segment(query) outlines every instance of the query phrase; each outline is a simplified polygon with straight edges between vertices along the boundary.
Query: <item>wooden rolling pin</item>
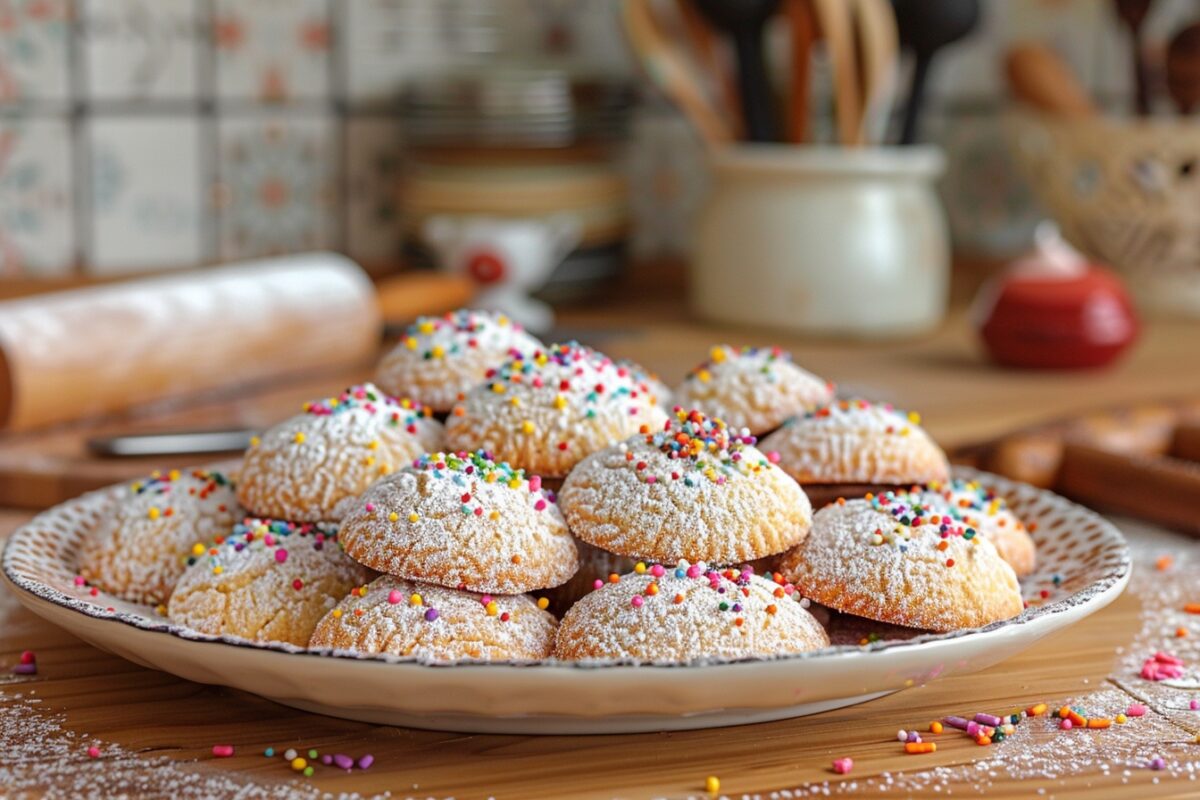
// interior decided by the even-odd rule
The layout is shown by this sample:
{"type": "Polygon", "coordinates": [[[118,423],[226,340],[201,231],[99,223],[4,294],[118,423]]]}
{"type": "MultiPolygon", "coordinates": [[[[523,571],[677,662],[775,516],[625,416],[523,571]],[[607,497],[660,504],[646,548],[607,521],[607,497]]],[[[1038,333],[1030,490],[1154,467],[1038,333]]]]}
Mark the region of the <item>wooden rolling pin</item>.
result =
{"type": "Polygon", "coordinates": [[[314,253],[59,292],[0,303],[0,428],[19,430],[104,414],[168,398],[276,379],[283,376],[368,362],[376,355],[383,326],[374,287],[360,268],[347,258],[331,253],[314,253]]]}

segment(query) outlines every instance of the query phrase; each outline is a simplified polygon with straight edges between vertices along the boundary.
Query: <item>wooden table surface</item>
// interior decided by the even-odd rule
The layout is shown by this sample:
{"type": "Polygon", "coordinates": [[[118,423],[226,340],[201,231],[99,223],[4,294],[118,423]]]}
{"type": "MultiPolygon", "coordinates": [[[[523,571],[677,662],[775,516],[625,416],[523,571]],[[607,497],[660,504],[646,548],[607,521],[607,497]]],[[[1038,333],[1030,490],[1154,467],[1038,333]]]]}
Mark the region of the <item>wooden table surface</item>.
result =
{"type": "MultiPolygon", "coordinates": [[[[732,729],[628,736],[560,737],[457,735],[380,727],[311,715],[231,690],[194,684],[101,653],[17,607],[12,597],[0,597],[0,665],[13,664],[23,648],[37,651],[39,674],[34,679],[0,685],[0,797],[6,777],[16,785],[69,794],[82,775],[113,792],[187,794],[155,783],[137,783],[137,758],[201,795],[241,792],[244,797],[310,789],[371,794],[387,791],[398,797],[520,798],[702,796],[706,775],[720,776],[722,792],[737,797],[785,790],[854,790],[870,779],[895,781],[892,796],[923,794],[905,786],[900,776],[927,774],[955,794],[971,793],[983,776],[965,765],[996,756],[1009,742],[982,749],[964,737],[946,737],[935,755],[905,756],[893,738],[896,729],[923,726],[942,715],[974,710],[1001,712],[1038,701],[1059,702],[1103,690],[1109,704],[1133,702],[1113,680],[1119,653],[1145,625],[1138,596],[1127,594],[1110,607],[1021,655],[976,675],[948,678],[869,703],[802,719],[732,729]],[[19,744],[21,732],[5,729],[5,708],[34,697],[29,713],[52,719],[71,746],[38,763],[37,748],[17,749],[27,763],[6,766],[4,755],[19,744]],[[266,746],[375,754],[375,767],[348,775],[328,768],[297,782],[281,760],[261,756],[266,746]],[[831,759],[847,754],[856,760],[854,772],[844,779],[829,770],[831,759]],[[121,757],[92,763],[82,752],[93,741],[121,757]],[[238,756],[213,760],[208,751],[217,742],[234,743],[238,756]]],[[[757,344],[775,341],[790,348],[802,364],[842,385],[843,393],[860,393],[922,411],[930,430],[946,445],[962,444],[1047,418],[1112,404],[1200,394],[1200,324],[1175,322],[1149,325],[1138,349],[1115,369],[1094,373],[1021,373],[995,370],[981,358],[962,312],[954,315],[938,333],[922,340],[878,346],[798,341],[765,333],[721,329],[690,321],[671,304],[652,301],[571,312],[562,329],[612,354],[635,358],[674,382],[716,341],[757,344]]],[[[1200,795],[1198,783],[1117,763],[1107,770],[1096,765],[1052,779],[994,774],[985,780],[989,797],[1029,797],[1042,788],[1049,797],[1085,797],[1106,786],[1115,796],[1183,797],[1200,795]]],[[[1198,731],[1162,716],[1153,730],[1163,743],[1192,741],[1198,731]]],[[[0,511],[0,534],[29,517],[27,512],[0,511]]],[[[1198,546],[1180,538],[1170,545],[1182,551],[1198,546]]]]}

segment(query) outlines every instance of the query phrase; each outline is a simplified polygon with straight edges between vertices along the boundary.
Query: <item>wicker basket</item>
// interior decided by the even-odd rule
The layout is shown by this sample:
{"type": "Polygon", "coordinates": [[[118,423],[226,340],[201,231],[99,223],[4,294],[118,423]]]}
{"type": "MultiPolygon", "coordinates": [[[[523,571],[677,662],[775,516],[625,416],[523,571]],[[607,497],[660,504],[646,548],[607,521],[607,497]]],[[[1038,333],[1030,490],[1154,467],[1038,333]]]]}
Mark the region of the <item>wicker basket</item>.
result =
{"type": "Polygon", "coordinates": [[[1015,151],[1039,199],[1050,210],[1066,238],[1085,254],[1122,272],[1144,311],[1200,317],[1200,125],[1182,120],[1074,120],[1020,113],[1007,119],[1015,151]]]}

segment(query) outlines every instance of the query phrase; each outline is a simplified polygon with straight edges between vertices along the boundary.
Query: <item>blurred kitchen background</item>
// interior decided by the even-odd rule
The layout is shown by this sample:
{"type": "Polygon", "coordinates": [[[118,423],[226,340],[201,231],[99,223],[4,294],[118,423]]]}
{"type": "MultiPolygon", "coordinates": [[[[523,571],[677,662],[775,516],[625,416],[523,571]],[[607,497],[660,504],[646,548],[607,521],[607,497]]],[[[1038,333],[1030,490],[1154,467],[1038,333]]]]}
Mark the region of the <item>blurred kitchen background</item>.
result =
{"type": "MultiPolygon", "coordinates": [[[[532,213],[572,208],[585,218],[579,275],[603,274],[622,247],[643,261],[685,256],[692,241],[692,221],[709,185],[704,150],[692,127],[642,74],[622,31],[619,3],[604,0],[0,0],[0,274],[11,276],[101,275],[180,268],[247,257],[326,248],[345,252],[376,274],[398,269],[420,218],[440,210],[518,211],[523,202],[532,213]],[[483,78],[523,64],[584,82],[598,79],[611,96],[597,99],[596,118],[573,121],[578,138],[554,160],[532,158],[522,173],[518,150],[537,144],[524,129],[510,132],[509,150],[471,161],[469,150],[489,143],[484,111],[471,99],[452,109],[401,104],[404,89],[424,86],[426,97],[450,94],[436,79],[480,66],[483,78]],[[425,153],[439,126],[463,118],[458,154],[425,153]],[[474,168],[488,191],[473,199],[458,188],[474,168]],[[631,92],[627,110],[620,89],[631,92]]],[[[1023,252],[1042,213],[1014,159],[1003,116],[1011,106],[1000,64],[1011,42],[1032,38],[1053,45],[1100,108],[1127,114],[1134,92],[1128,31],[1108,0],[983,0],[977,28],[941,54],[931,75],[920,138],[944,147],[948,163],[940,184],[956,253],[1000,259],[1023,252]]],[[[1189,0],[1156,0],[1140,33],[1143,52],[1163,54],[1169,36],[1200,15],[1200,4],[1189,0]]],[[[818,51],[812,81],[813,138],[830,138],[829,83],[818,51]]],[[[1172,114],[1171,98],[1162,90],[1152,98],[1157,114],[1172,114]]],[[[1154,83],[1161,84],[1161,58],[1149,58],[1154,83]]],[[[788,32],[774,29],[767,37],[769,51],[788,32]]]]}

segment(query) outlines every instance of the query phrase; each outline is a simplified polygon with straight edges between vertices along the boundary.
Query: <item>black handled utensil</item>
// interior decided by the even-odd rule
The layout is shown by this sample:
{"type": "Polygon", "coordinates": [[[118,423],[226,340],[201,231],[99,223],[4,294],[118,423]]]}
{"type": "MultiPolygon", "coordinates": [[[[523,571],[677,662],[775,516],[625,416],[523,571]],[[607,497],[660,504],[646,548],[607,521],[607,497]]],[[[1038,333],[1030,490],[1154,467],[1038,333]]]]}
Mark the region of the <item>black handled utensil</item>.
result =
{"type": "Polygon", "coordinates": [[[779,139],[773,105],[773,97],[764,58],[763,32],[766,22],[778,9],[780,0],[694,0],[696,6],[714,27],[724,31],[733,40],[737,56],[739,90],[747,135],[751,141],[775,141],[779,139]]]}
{"type": "Polygon", "coordinates": [[[907,145],[916,142],[918,121],[924,102],[924,95],[930,66],[938,51],[970,34],[978,24],[980,13],[979,0],[892,0],[901,45],[913,52],[915,60],[908,100],[904,115],[900,144],[907,145]]]}

